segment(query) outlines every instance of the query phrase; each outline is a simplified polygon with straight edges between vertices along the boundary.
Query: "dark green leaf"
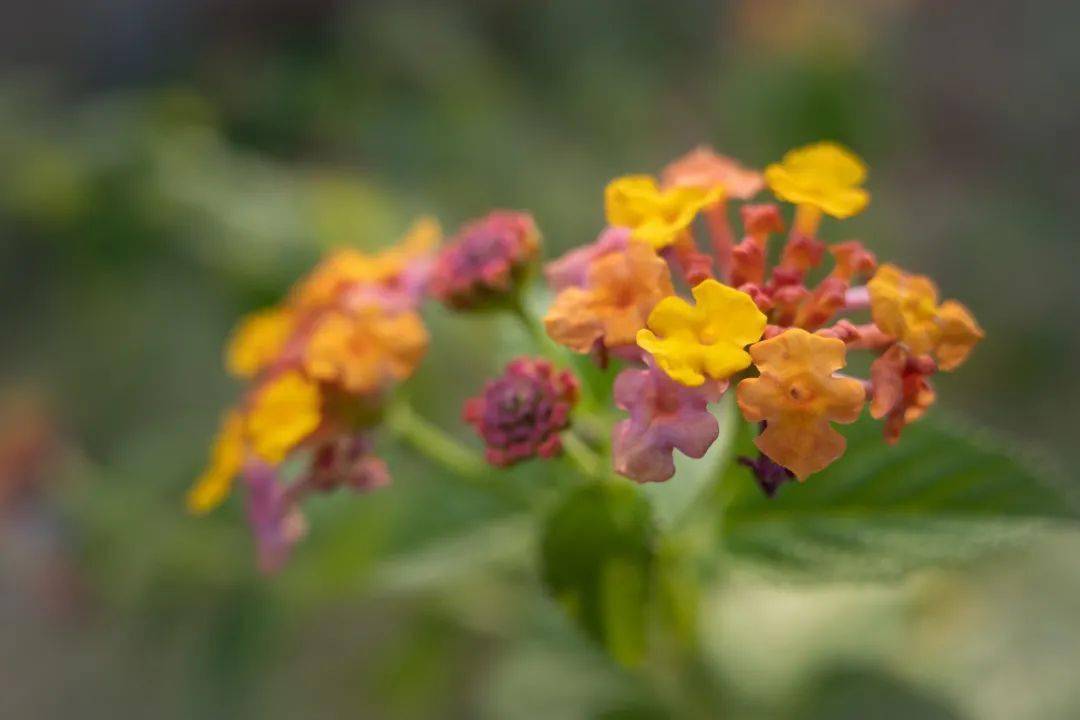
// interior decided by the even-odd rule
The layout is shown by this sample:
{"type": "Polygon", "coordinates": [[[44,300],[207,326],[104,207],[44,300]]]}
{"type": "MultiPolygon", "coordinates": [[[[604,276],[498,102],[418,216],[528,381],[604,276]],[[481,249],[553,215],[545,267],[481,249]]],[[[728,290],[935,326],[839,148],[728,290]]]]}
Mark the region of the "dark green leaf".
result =
{"type": "MultiPolygon", "coordinates": [[[[800,484],[793,482],[782,486],[773,500],[764,496],[747,470],[732,464],[725,477],[722,537],[728,551],[792,574],[818,579],[895,577],[911,569],[963,560],[985,551],[1015,541],[1057,521],[1076,519],[1078,514],[1062,484],[1036,461],[1008,453],[997,443],[965,433],[940,421],[924,421],[908,427],[898,445],[887,447],[880,438],[880,424],[865,419],[844,430],[849,442],[846,454],[831,467],[800,484]]],[[[749,432],[738,443],[740,453],[753,454],[749,432]]]]}
{"type": "Polygon", "coordinates": [[[616,660],[626,665],[636,664],[644,654],[649,601],[654,581],[656,557],[654,531],[648,503],[633,484],[619,480],[588,485],[574,490],[551,515],[544,530],[541,549],[543,578],[550,592],[570,616],[591,636],[600,642],[616,660]]]}

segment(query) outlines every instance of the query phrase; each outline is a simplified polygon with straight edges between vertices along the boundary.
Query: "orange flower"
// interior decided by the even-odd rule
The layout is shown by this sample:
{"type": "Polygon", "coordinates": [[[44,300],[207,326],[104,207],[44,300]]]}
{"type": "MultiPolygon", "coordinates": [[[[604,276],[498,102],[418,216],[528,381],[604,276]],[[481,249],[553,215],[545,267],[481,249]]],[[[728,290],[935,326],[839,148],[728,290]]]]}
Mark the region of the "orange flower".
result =
{"type": "Polygon", "coordinates": [[[870,292],[872,317],[875,323],[882,331],[895,337],[906,344],[913,354],[922,355],[931,352],[937,344],[941,333],[937,320],[937,289],[932,280],[924,276],[907,274],[892,264],[886,264],[881,266],[867,286],[870,292]]]}
{"type": "Polygon", "coordinates": [[[374,305],[366,305],[351,313],[333,311],[321,318],[312,333],[304,353],[304,368],[311,377],[321,381],[338,383],[347,391],[353,393],[367,393],[380,390],[389,381],[400,381],[411,375],[427,350],[428,334],[418,314],[412,311],[389,313],[374,305]]]}
{"type": "Polygon", "coordinates": [[[373,255],[366,255],[352,248],[342,248],[333,252],[295,286],[290,296],[289,304],[299,310],[306,311],[327,307],[335,303],[345,288],[355,284],[378,285],[392,283],[413,265],[424,260],[431,255],[441,239],[441,231],[437,221],[427,216],[417,220],[398,244],[373,255]]]}
{"type": "Polygon", "coordinates": [[[660,300],[674,292],[667,264],[643,243],[631,240],[624,252],[614,252],[603,255],[590,264],[585,287],[569,287],[559,293],[544,319],[545,330],[553,340],[578,352],[588,353],[599,339],[607,347],[634,345],[637,331],[644,326],[649,313],[660,300]]]}
{"type": "Polygon", "coordinates": [[[242,319],[233,333],[226,350],[226,369],[236,377],[248,378],[253,376],[273,362],[281,353],[295,326],[294,314],[286,309],[273,308],[250,314],[242,319]]]}
{"type": "Polygon", "coordinates": [[[662,183],[665,188],[674,187],[694,187],[709,189],[719,186],[724,189],[726,196],[747,201],[764,188],[764,177],[760,172],[745,167],[735,160],[716,153],[708,146],[703,145],[697,147],[668,165],[662,172],[662,183]]]}
{"type": "Polygon", "coordinates": [[[859,381],[832,375],[845,365],[845,344],[838,339],[821,337],[795,327],[750,347],[750,355],[762,375],[741,381],[737,390],[737,401],[746,419],[752,422],[767,421],[767,428],[754,440],[757,447],[771,459],[789,469],[801,480],[824,468],[843,454],[846,444],[845,438],[830,426],[830,422],[851,423],[858,418],[865,399],[865,389],[859,381]]]}

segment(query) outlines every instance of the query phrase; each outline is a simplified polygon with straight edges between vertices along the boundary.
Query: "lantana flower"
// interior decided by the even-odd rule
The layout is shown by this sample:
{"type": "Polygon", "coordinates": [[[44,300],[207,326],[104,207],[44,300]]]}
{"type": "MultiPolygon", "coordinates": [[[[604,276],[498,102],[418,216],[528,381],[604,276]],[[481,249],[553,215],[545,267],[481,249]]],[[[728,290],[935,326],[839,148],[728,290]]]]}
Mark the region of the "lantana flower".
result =
{"type": "Polygon", "coordinates": [[[486,216],[470,223],[461,229],[441,251],[433,269],[429,284],[429,292],[444,303],[455,309],[473,308],[499,298],[509,292],[538,253],[540,236],[532,216],[527,213],[507,211],[493,211],[486,216]]]}
{"type": "Polygon", "coordinates": [[[307,343],[304,355],[304,368],[311,377],[326,382],[337,383],[348,392],[359,394],[377,392],[392,382],[402,380],[410,376],[426,352],[428,341],[428,334],[419,315],[415,311],[388,312],[374,305],[368,305],[350,313],[332,311],[318,320],[307,343]]]}
{"type": "Polygon", "coordinates": [[[502,376],[486,383],[482,394],[465,401],[463,419],[472,425],[485,442],[487,460],[493,465],[504,467],[534,456],[549,458],[561,453],[562,445],[559,433],[568,427],[572,408],[578,399],[579,387],[577,380],[570,372],[556,370],[550,362],[540,358],[520,357],[508,363],[502,376]]]}
{"type": "Polygon", "coordinates": [[[707,406],[709,401],[717,399],[727,387],[727,381],[713,382],[701,387],[691,388],[674,381],[663,371],[650,367],[643,370],[625,369],[617,376],[614,386],[614,399],[616,406],[628,412],[630,417],[615,424],[612,436],[612,451],[615,471],[640,483],[666,481],[674,475],[673,451],[677,449],[691,458],[702,458],[719,434],[719,424],[707,406]]]}
{"type": "Polygon", "coordinates": [[[272,308],[247,315],[234,331],[226,350],[226,367],[230,373],[237,377],[244,378],[252,377],[269,365],[280,355],[296,325],[295,313],[286,308],[272,308]]]}
{"type": "Polygon", "coordinates": [[[221,504],[229,494],[234,480],[243,463],[246,450],[244,439],[244,419],[240,412],[233,410],[227,413],[212,447],[209,465],[196,481],[187,495],[187,506],[195,514],[205,514],[221,504]]]}
{"type": "Polygon", "coordinates": [[[873,392],[870,404],[871,417],[885,420],[883,435],[886,442],[892,444],[897,442],[904,427],[922,417],[937,397],[929,378],[937,369],[932,359],[926,355],[914,357],[901,344],[894,344],[872,363],[870,373],[873,392]]]}
{"type": "Polygon", "coordinates": [[[845,364],[845,344],[840,340],[818,336],[794,327],[774,337],[751,346],[750,353],[760,373],[760,377],[744,379],[737,388],[737,400],[744,417],[751,422],[766,422],[765,430],[754,440],[757,447],[771,459],[790,470],[801,480],[826,467],[843,453],[846,446],[845,438],[830,426],[830,422],[851,423],[859,417],[865,398],[865,389],[860,381],[835,375],[845,364]]]}
{"type": "Polygon", "coordinates": [[[244,466],[243,475],[247,489],[245,509],[256,547],[257,566],[262,573],[274,573],[281,569],[287,561],[294,546],[307,533],[307,523],[289,487],[281,483],[273,466],[253,459],[244,466]]]}
{"type": "Polygon", "coordinates": [[[864,209],[869,201],[869,193],[861,187],[866,177],[866,167],[859,158],[841,145],[831,142],[820,142],[787,152],[780,162],[769,165],[765,171],[765,179],[773,193],[780,199],[796,204],[801,214],[796,223],[797,229],[808,236],[814,236],[821,212],[840,219],[851,217],[864,209]]]}
{"type": "Polygon", "coordinates": [[[677,186],[662,191],[653,177],[646,175],[629,175],[610,181],[605,192],[606,217],[609,225],[630,228],[634,238],[644,241],[657,250],[673,244],[688,228],[702,209],[719,201],[724,197],[724,189],[719,186],[705,189],[692,186],[677,186]]]}
{"type": "Polygon", "coordinates": [[[969,311],[957,301],[947,301],[939,307],[937,286],[926,276],[908,274],[890,263],[880,267],[871,281],[867,283],[874,322],[881,330],[903,342],[914,355],[936,354],[941,370],[952,370],[960,365],[983,336],[983,332],[969,311]]]}
{"type": "Polygon", "coordinates": [[[667,165],[661,175],[663,188],[680,187],[694,187],[708,190],[718,186],[724,189],[726,197],[747,201],[764,188],[764,178],[760,172],[746,167],[734,159],[718,154],[710,147],[701,145],[667,165]]]}
{"type": "Polygon", "coordinates": [[[622,251],[609,252],[589,262],[585,287],[571,286],[559,293],[544,319],[545,330],[553,340],[579,353],[587,353],[598,343],[607,348],[633,345],[638,331],[644,327],[647,318],[657,303],[674,292],[667,264],[644,243],[631,240],[622,251]]]}
{"type": "Polygon", "coordinates": [[[748,366],[752,360],[743,347],[760,339],[767,320],[749,295],[710,279],[692,288],[695,306],[676,296],[663,299],[649,315],[646,327],[637,333],[638,345],[653,356],[656,362],[672,379],[686,386],[700,386],[708,379],[723,380],[748,366]]]}
{"type": "Polygon", "coordinates": [[[275,464],[284,459],[285,455],[316,429],[321,421],[321,395],[318,384],[296,371],[288,371],[267,383],[258,390],[244,416],[244,434],[252,452],[267,462],[275,464]]]}

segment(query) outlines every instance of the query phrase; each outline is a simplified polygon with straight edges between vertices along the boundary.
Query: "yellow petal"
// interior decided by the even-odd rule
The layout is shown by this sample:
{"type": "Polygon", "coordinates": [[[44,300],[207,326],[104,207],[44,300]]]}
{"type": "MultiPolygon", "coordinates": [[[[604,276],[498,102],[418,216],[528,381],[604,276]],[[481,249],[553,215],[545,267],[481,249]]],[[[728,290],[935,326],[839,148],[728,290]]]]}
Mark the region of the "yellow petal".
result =
{"type": "Polygon", "coordinates": [[[295,325],[293,313],[286,309],[275,308],[251,314],[242,319],[233,333],[226,350],[226,369],[235,376],[245,378],[252,377],[274,361],[283,349],[295,325]]]}
{"type": "Polygon", "coordinates": [[[237,411],[231,411],[225,418],[214,444],[209,465],[188,492],[186,502],[190,512],[201,515],[209,512],[221,504],[229,494],[235,475],[239,472],[243,459],[244,448],[243,441],[243,419],[237,411]]]}
{"type": "Polygon", "coordinates": [[[253,451],[267,462],[275,464],[284,459],[285,455],[317,428],[321,420],[320,408],[321,404],[320,392],[317,384],[295,371],[289,371],[274,379],[258,391],[246,418],[245,431],[253,451]]]}

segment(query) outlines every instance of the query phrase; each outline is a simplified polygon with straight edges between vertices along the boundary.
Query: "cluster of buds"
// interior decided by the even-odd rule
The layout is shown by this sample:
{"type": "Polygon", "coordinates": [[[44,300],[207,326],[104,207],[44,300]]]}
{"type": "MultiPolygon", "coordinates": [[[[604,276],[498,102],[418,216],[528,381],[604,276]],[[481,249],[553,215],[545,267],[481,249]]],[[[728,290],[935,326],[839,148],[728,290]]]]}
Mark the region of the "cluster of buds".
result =
{"type": "MultiPolygon", "coordinates": [[[[544,275],[554,297],[543,319],[543,329],[554,344],[592,358],[602,369],[618,362],[612,401],[626,416],[611,427],[610,444],[593,431],[592,446],[573,435],[572,459],[595,473],[599,457],[610,450],[612,470],[637,482],[664,482],[675,475],[674,451],[700,459],[718,437],[719,425],[710,408],[732,387],[742,416],[756,427],[757,458],[740,458],[769,496],[790,479],[804,480],[840,458],[846,442],[832,424],[854,423],[868,403],[871,416],[884,421],[884,439],[891,443],[935,401],[931,375],[960,367],[983,334],[970,312],[956,300],[940,301],[933,281],[884,264],[855,239],[828,245],[817,234],[824,216],[843,220],[862,211],[869,202],[863,162],[838,144],[820,143],[792,151],[761,173],[701,147],[672,163],[658,176],[632,175],[613,179],[604,192],[607,225],[595,241],[545,265],[544,275]],[[770,266],[770,241],[786,232],[785,212],[779,203],[754,201],[765,188],[795,208],[777,264],[770,266]],[[873,355],[868,379],[842,375],[851,350],[873,355]],[[730,220],[738,215],[741,238],[730,220]]],[[[422,219],[399,245],[371,257],[347,248],[333,253],[297,284],[282,304],[243,320],[228,346],[228,370],[251,383],[239,403],[227,415],[207,470],[188,495],[191,510],[205,513],[225,499],[237,474],[246,479],[248,513],[264,570],[279,568],[305,529],[299,503],[307,494],[345,487],[365,491],[390,483],[388,468],[374,452],[373,436],[393,388],[413,374],[427,349],[428,336],[418,310],[425,297],[434,298],[456,312],[510,308],[518,319],[530,324],[521,293],[540,250],[540,234],[531,216],[521,212],[496,211],[464,225],[440,250],[438,224],[422,219]],[[279,470],[284,459],[303,455],[305,470],[287,483],[279,470]]],[[[485,444],[487,462],[498,467],[562,454],[577,409],[579,382],[548,359],[522,356],[464,404],[463,417],[485,444]]]]}

